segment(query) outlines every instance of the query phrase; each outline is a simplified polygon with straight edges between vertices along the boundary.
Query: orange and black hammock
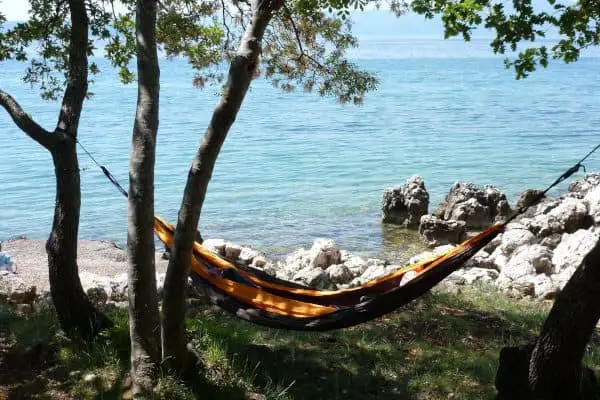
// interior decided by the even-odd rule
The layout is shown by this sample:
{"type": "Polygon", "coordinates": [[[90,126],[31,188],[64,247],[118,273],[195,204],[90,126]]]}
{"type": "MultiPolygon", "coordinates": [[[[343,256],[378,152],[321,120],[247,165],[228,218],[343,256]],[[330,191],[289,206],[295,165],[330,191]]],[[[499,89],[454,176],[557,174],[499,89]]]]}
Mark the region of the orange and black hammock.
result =
{"type": "MultiPolygon", "coordinates": [[[[192,267],[196,280],[202,284],[205,292],[213,303],[241,318],[254,323],[275,328],[294,330],[323,331],[343,328],[360,324],[393,311],[422,295],[457,269],[501,232],[505,223],[494,225],[444,254],[418,264],[406,267],[359,287],[340,290],[324,291],[312,289],[277,279],[259,271],[226,259],[210,251],[196,242],[193,249],[192,267]],[[399,285],[402,278],[408,271],[414,271],[418,274],[404,286],[399,285]],[[230,274],[223,273],[229,270],[230,274]]],[[[172,248],[175,228],[160,217],[155,217],[154,231],[167,248],[172,248]]]]}
{"type": "MultiPolygon", "coordinates": [[[[400,269],[386,276],[375,279],[359,287],[339,290],[317,290],[273,277],[258,269],[229,260],[210,251],[196,241],[191,259],[194,281],[203,285],[205,293],[213,303],[238,317],[256,324],[281,329],[309,331],[325,331],[358,325],[393,311],[421,296],[453,272],[462,267],[469,259],[498,235],[510,221],[541,200],[549,190],[583,168],[582,162],[599,148],[599,144],[582,159],[553,182],[548,188],[541,192],[528,204],[520,208],[505,221],[494,225],[443,254],[417,264],[400,269]],[[410,271],[414,271],[416,276],[400,287],[401,278],[410,271]]],[[[162,218],[155,216],[154,231],[167,248],[172,248],[176,229],[162,218]]],[[[127,192],[107,169],[99,164],[82,145],[84,151],[126,198],[127,192]]]]}

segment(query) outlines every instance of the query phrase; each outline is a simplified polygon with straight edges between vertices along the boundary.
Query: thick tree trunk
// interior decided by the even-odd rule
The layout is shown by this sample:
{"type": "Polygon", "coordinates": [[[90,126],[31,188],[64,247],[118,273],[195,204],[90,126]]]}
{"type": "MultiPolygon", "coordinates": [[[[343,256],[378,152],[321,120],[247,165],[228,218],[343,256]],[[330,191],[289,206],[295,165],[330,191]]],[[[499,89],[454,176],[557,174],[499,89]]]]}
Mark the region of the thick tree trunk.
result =
{"type": "Polygon", "coordinates": [[[236,117],[250,84],[257,66],[261,49],[261,41],[274,12],[282,5],[277,0],[253,0],[252,5],[252,20],[245,32],[236,55],[231,63],[226,85],[220,100],[215,109],[210,123],[204,135],[202,142],[190,168],[182,202],[179,213],[174,245],[170,259],[164,287],[163,308],[163,358],[175,369],[181,371],[186,367],[186,342],[184,330],[186,281],[189,275],[191,252],[205,195],[217,157],[228,132],[236,117]]]}
{"type": "Polygon", "coordinates": [[[496,383],[499,399],[534,399],[538,400],[581,399],[600,399],[593,372],[583,366],[582,361],[586,347],[600,317],[600,241],[584,259],[556,300],[551,311],[542,328],[539,336],[533,345],[502,349],[496,383]]]}
{"type": "Polygon", "coordinates": [[[156,22],[156,0],[137,0],[136,21],[138,86],[137,107],[133,133],[129,172],[129,222],[128,237],[129,283],[128,287],[131,346],[131,363],[132,391],[135,398],[145,398],[152,392],[156,371],[160,362],[160,322],[155,272],[155,251],[153,231],[154,211],[154,178],[155,152],[159,110],[159,83],[160,73],[158,61],[155,32],[156,22]]]}
{"type": "Polygon", "coordinates": [[[56,183],[56,195],[55,210],[52,231],[46,245],[48,257],[51,294],[61,327],[71,337],[78,335],[85,339],[90,339],[103,329],[112,326],[111,322],[106,316],[95,309],[84,292],[78,275],[77,256],[77,248],[80,207],[80,176],[74,140],[66,136],[64,141],[56,144],[51,151],[55,167],[56,183]]]}

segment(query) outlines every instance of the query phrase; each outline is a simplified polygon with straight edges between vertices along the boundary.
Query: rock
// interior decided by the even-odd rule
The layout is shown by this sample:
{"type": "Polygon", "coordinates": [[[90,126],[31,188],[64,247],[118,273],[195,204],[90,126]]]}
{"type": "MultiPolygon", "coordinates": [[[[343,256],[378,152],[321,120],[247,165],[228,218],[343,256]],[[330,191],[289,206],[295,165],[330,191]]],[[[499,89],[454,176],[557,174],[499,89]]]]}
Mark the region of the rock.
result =
{"type": "Polygon", "coordinates": [[[224,255],[225,253],[226,244],[225,240],[221,239],[206,239],[202,244],[204,247],[220,255],[224,255]]]}
{"type": "Polygon", "coordinates": [[[287,270],[279,268],[278,267],[275,271],[275,276],[279,279],[290,281],[293,279],[294,274],[291,272],[287,270]]]}
{"type": "Polygon", "coordinates": [[[338,284],[346,284],[350,282],[353,278],[353,274],[348,267],[343,264],[336,264],[328,267],[325,271],[331,282],[338,284]]]}
{"type": "Polygon", "coordinates": [[[451,274],[452,278],[448,277],[452,280],[451,281],[459,282],[470,285],[476,282],[487,283],[493,282],[498,278],[499,274],[498,272],[492,269],[473,267],[475,268],[460,269],[451,274]]]}
{"type": "Polygon", "coordinates": [[[538,273],[551,273],[552,269],[552,251],[545,247],[535,243],[534,245],[518,248],[510,258],[507,264],[501,269],[500,274],[501,276],[509,279],[515,281],[527,275],[534,275],[538,273]]]}
{"type": "Polygon", "coordinates": [[[510,214],[511,210],[505,195],[498,189],[490,185],[486,185],[482,189],[471,183],[461,183],[457,182],[452,187],[446,196],[444,202],[440,205],[433,215],[443,220],[451,220],[464,221],[467,229],[474,228],[481,228],[486,227],[495,221],[502,219],[510,214]]]}
{"type": "Polygon", "coordinates": [[[533,278],[534,292],[535,297],[548,300],[556,297],[560,292],[561,288],[548,276],[544,274],[538,274],[533,278]]]}
{"type": "Polygon", "coordinates": [[[361,276],[361,278],[363,282],[367,282],[381,276],[386,275],[386,270],[384,265],[379,265],[376,264],[369,266],[366,270],[361,276]]]}
{"type": "Polygon", "coordinates": [[[419,233],[422,241],[429,246],[437,246],[445,244],[457,244],[465,240],[466,236],[465,222],[461,221],[443,220],[434,216],[425,215],[421,219],[421,223],[419,229],[419,233]]]}
{"type": "Polygon", "coordinates": [[[358,256],[352,255],[343,261],[344,265],[350,270],[355,277],[360,275],[364,273],[368,267],[367,266],[365,260],[358,256]]]}
{"type": "Polygon", "coordinates": [[[500,245],[496,248],[505,255],[509,256],[517,249],[521,247],[530,245],[536,243],[536,238],[533,233],[523,226],[518,224],[511,224],[509,229],[508,229],[501,235],[500,245]]]}
{"type": "Polygon", "coordinates": [[[356,287],[364,285],[366,282],[366,280],[361,276],[355,278],[350,282],[349,287],[356,287]]]}
{"type": "Polygon", "coordinates": [[[587,173],[584,179],[574,181],[569,184],[568,188],[569,194],[577,198],[584,198],[588,193],[588,192],[597,187],[600,186],[600,173],[594,173],[587,173]]]}
{"type": "Polygon", "coordinates": [[[371,266],[385,266],[388,264],[385,260],[374,258],[369,258],[365,263],[365,264],[367,267],[367,268],[371,266]]]}
{"type": "Polygon", "coordinates": [[[588,191],[583,200],[587,204],[588,208],[588,212],[590,216],[594,219],[594,223],[599,226],[600,222],[600,186],[598,186],[589,191],[588,191]]]}
{"type": "Polygon", "coordinates": [[[240,255],[242,251],[242,247],[236,244],[231,243],[227,243],[225,246],[224,253],[225,257],[226,257],[232,260],[237,260],[240,255]]]}
{"type": "Polygon", "coordinates": [[[560,290],[562,290],[570,279],[574,273],[576,271],[577,267],[569,266],[565,268],[564,268],[557,274],[552,275],[551,279],[556,285],[560,290]]]}
{"type": "Polygon", "coordinates": [[[270,263],[268,263],[262,267],[263,271],[268,274],[272,276],[277,276],[278,269],[277,268],[274,264],[270,263]]]}
{"type": "Polygon", "coordinates": [[[26,284],[18,275],[12,274],[8,274],[0,276],[0,300],[15,304],[34,304],[38,296],[36,286],[26,284]]]}
{"type": "Polygon", "coordinates": [[[437,256],[447,252],[456,247],[452,245],[441,245],[443,246],[438,246],[434,248],[430,251],[424,252],[414,256],[409,259],[408,264],[411,265],[417,264],[426,260],[437,256]]]}
{"type": "Polygon", "coordinates": [[[323,269],[319,268],[314,268],[309,266],[301,270],[294,275],[293,280],[301,282],[306,285],[312,288],[321,289],[329,289],[333,286],[327,275],[323,269]]]}
{"type": "MultiPolygon", "coordinates": [[[[486,252],[491,254],[496,248],[500,246],[502,239],[503,233],[501,233],[498,235],[487,244],[482,250],[486,252]]],[[[508,230],[512,224],[510,224],[504,229],[508,230]]],[[[526,229],[525,226],[524,229],[526,229]]]]}
{"type": "Polygon", "coordinates": [[[287,272],[295,273],[309,266],[311,259],[311,251],[301,248],[296,250],[292,253],[287,256],[284,263],[283,267],[287,272]]]}
{"type": "MultiPolygon", "coordinates": [[[[535,211],[536,207],[532,207],[533,206],[533,202],[538,196],[542,195],[543,191],[535,189],[528,189],[520,194],[520,196],[515,205],[515,209],[519,210],[523,207],[528,206],[532,208],[527,211],[528,215],[532,215],[535,211]]],[[[541,198],[543,199],[546,197],[544,196],[541,198]]]]}
{"type": "Polygon", "coordinates": [[[325,269],[332,265],[341,263],[341,255],[334,241],[322,238],[317,238],[314,242],[310,252],[310,267],[325,269]]]}
{"type": "Polygon", "coordinates": [[[591,226],[591,220],[588,215],[587,203],[579,199],[567,197],[559,202],[557,206],[547,210],[547,204],[545,209],[540,210],[548,212],[536,215],[527,222],[528,228],[537,236],[541,238],[549,236],[558,233],[572,233],[579,229],[591,226]]]}
{"type": "Polygon", "coordinates": [[[540,243],[542,245],[549,248],[549,249],[554,250],[562,240],[562,235],[560,234],[553,234],[551,235],[546,237],[541,240],[540,243]]]}
{"type": "Polygon", "coordinates": [[[251,265],[254,259],[254,258],[258,257],[262,255],[260,252],[249,247],[243,247],[238,257],[238,261],[246,265],[251,265]]]}
{"type": "Polygon", "coordinates": [[[569,268],[577,268],[581,263],[583,259],[592,249],[598,241],[599,239],[598,233],[591,230],[585,230],[581,229],[571,234],[564,234],[561,241],[554,250],[552,261],[554,265],[554,272],[559,273],[563,270],[569,268]]]}
{"type": "Polygon", "coordinates": [[[96,306],[101,306],[105,305],[108,300],[108,295],[104,289],[104,288],[100,287],[96,287],[94,288],[89,288],[87,291],[87,295],[90,301],[96,306]]]}
{"type": "Polygon", "coordinates": [[[527,297],[533,297],[535,294],[535,285],[532,280],[533,280],[533,276],[529,275],[524,276],[514,281],[504,276],[500,275],[496,283],[499,289],[508,295],[512,297],[518,298],[527,297]]]}
{"type": "Polygon", "coordinates": [[[267,258],[261,255],[259,255],[254,258],[251,265],[256,268],[264,268],[268,263],[268,262],[267,258]]]}
{"type": "Polygon", "coordinates": [[[416,176],[408,179],[403,188],[397,187],[385,189],[383,194],[382,209],[383,214],[382,221],[385,223],[390,223],[415,228],[419,225],[421,216],[428,214],[429,200],[429,196],[422,178],[416,176]]]}
{"type": "Polygon", "coordinates": [[[488,269],[500,271],[500,267],[494,262],[494,257],[491,256],[491,254],[482,249],[478,252],[470,259],[465,263],[464,268],[467,269],[488,269]]]}

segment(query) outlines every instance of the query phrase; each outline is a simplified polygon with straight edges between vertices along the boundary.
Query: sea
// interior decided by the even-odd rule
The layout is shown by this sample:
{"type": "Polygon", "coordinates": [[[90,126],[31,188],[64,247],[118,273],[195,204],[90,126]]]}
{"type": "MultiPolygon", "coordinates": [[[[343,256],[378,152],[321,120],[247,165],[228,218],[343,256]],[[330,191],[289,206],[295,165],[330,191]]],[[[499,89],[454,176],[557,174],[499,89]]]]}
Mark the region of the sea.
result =
{"type": "MultiPolygon", "coordinates": [[[[303,92],[283,93],[261,78],[254,81],[219,156],[209,188],[200,223],[204,238],[219,238],[250,245],[276,257],[311,244],[316,237],[333,238],[340,247],[367,256],[398,258],[418,242],[416,233],[380,223],[383,188],[402,184],[412,175],[422,176],[431,197],[430,212],[434,211],[456,181],[499,186],[512,204],[526,188],[544,188],[600,141],[600,55],[591,52],[572,65],[556,61],[523,80],[516,80],[514,71],[504,68],[504,56],[493,55],[486,39],[464,42],[437,38],[378,36],[363,36],[360,47],[349,54],[355,63],[379,76],[380,88],[366,96],[363,105],[340,104],[334,99],[303,92]]],[[[157,144],[155,212],[175,223],[190,163],[218,100],[219,87],[193,88],[194,73],[185,60],[161,60],[160,125],[157,144]]],[[[47,239],[51,227],[55,192],[54,172],[49,154],[15,127],[7,114],[0,109],[0,241],[22,234],[33,239],[47,239]]],[[[136,85],[123,86],[105,60],[95,59],[103,72],[90,87],[94,96],[84,104],[79,139],[93,156],[127,187],[128,163],[136,101],[136,85]]],[[[82,196],[80,238],[110,240],[124,246],[127,239],[127,203],[80,148],[82,196]]],[[[15,62],[0,63],[0,88],[12,94],[29,114],[50,131],[55,127],[60,103],[41,101],[38,90],[21,81],[26,66],[15,62]]],[[[586,163],[587,171],[600,170],[600,155],[593,155],[586,163]]],[[[566,182],[553,193],[566,191],[566,182]]]]}

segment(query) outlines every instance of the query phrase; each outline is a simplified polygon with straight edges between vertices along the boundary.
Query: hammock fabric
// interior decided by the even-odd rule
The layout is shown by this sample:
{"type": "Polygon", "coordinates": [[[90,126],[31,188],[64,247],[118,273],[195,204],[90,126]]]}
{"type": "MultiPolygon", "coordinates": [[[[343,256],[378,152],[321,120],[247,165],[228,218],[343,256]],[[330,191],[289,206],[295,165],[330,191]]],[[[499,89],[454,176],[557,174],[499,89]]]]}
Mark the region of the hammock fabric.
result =
{"type": "MultiPolygon", "coordinates": [[[[491,226],[483,232],[445,253],[434,258],[404,268],[359,287],[332,291],[315,290],[274,278],[243,265],[234,263],[210,251],[196,242],[193,247],[192,268],[196,280],[202,284],[205,292],[212,302],[227,311],[250,322],[270,327],[290,330],[323,331],[345,328],[363,323],[393,311],[422,295],[461,266],[502,231],[505,223],[491,226]],[[403,286],[399,286],[402,277],[409,271],[416,271],[416,276],[403,286]]],[[[155,217],[154,231],[167,248],[172,248],[175,228],[160,217],[155,217]]]]}

